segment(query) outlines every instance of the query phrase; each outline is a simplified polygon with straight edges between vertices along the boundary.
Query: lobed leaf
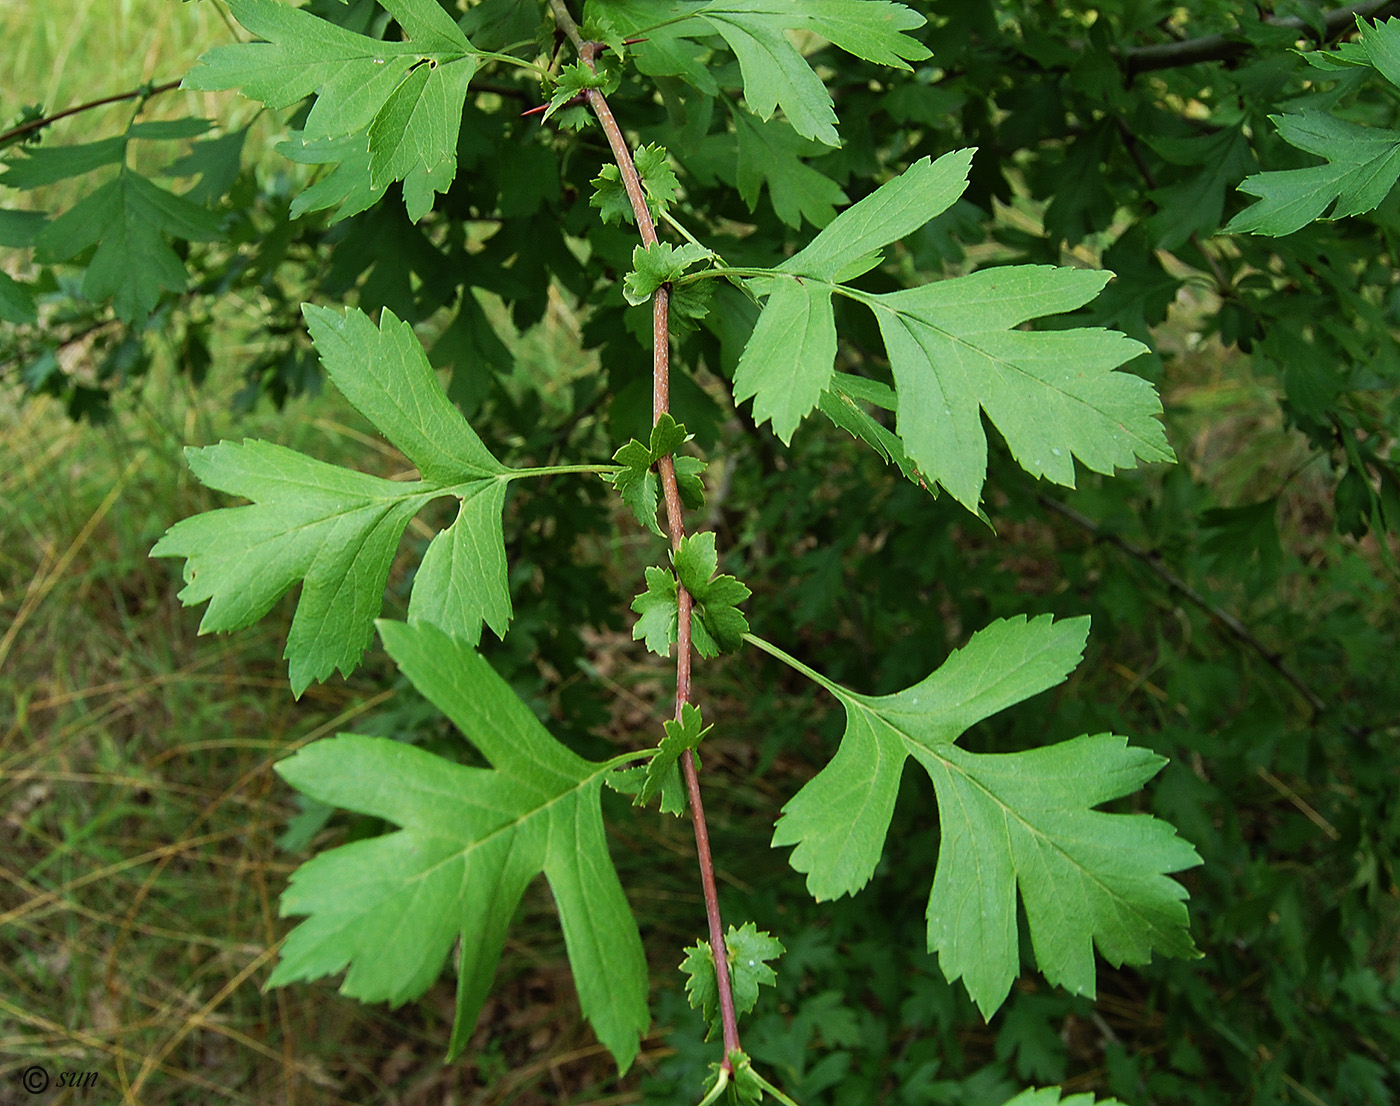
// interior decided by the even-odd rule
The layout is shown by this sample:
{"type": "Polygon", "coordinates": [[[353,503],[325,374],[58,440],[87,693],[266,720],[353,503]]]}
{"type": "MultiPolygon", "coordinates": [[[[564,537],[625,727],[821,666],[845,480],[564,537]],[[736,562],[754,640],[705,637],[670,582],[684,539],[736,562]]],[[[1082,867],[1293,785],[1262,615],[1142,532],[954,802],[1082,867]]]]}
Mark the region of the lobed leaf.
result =
{"type": "Polygon", "coordinates": [[[402,180],[408,214],[415,223],[432,207],[434,193],[446,191],[455,177],[457,139],[468,86],[480,58],[458,26],[434,0],[386,0],[384,5],[410,38],[405,42],[384,41],[359,34],[276,0],[228,0],[234,18],[263,41],[217,47],[205,53],[181,87],[208,90],[235,88],[274,109],[288,107],[313,94],[317,97],[304,123],[302,145],[363,134],[368,147],[368,178],[360,177],[359,159],[347,160],[357,183],[335,186],[343,196],[380,191],[389,183],[402,180]]]}
{"type": "Polygon", "coordinates": [[[278,773],[301,792],[322,802],[386,819],[401,828],[396,832],[332,849],[297,868],[281,901],[280,914],[307,916],[286,938],[270,987],[346,971],[341,992],[364,1001],[402,1002],[422,994],[438,977],[455,942],[460,949],[457,1006],[448,1059],[460,1054],[471,1036],[497,967],[510,922],[529,883],[543,872],[553,892],[583,1012],[624,1073],[648,1024],[646,963],[635,922],[607,850],[598,795],[608,766],[585,761],[555,740],[487,662],[463,641],[432,625],[380,621],[379,631],[390,654],[417,689],[452,720],[494,766],[490,769],[463,766],[397,741],[346,734],[313,743],[277,765],[278,773]]]}
{"type": "Polygon", "coordinates": [[[462,502],[456,521],[432,540],[410,595],[409,620],[436,622],[474,646],[484,623],[502,637],[512,617],[501,522],[507,468],[496,461],[444,394],[411,328],[385,308],[378,328],[358,309],[340,313],[306,304],[303,311],[327,373],[350,401],[420,468],[424,480],[392,481],[327,464],[281,446],[253,440],[185,451],[196,477],[206,486],[251,500],[248,506],[218,509],[175,523],[152,550],[151,556],[183,556],[185,585],[179,597],[186,606],[209,601],[199,632],[240,630],[265,615],[282,595],[301,582],[302,588],[284,654],[294,695],[337,670],[346,676],[358,665],[372,636],[392,561],[409,520],[433,498],[452,494],[462,502]]]}
{"type": "Polygon", "coordinates": [[[954,744],[968,726],[1062,681],[1081,656],[1088,619],[1053,621],[1047,616],[994,621],[921,683],[892,695],[868,698],[821,679],[847,710],[847,727],[837,754],[784,808],[771,844],[796,846],[790,859],[818,901],[854,893],[869,880],[881,855],[905,761],[912,756],[927,770],[937,795],[941,842],[928,909],[928,942],[949,981],[960,979],[987,1018],[1005,999],[1019,968],[1016,899],[1020,892],[1037,964],[1051,983],[1091,997],[1095,992],[1094,947],[1113,965],[1145,963],[1154,950],[1177,956],[1197,955],[1187,927],[1186,890],[1166,876],[1201,862],[1192,847],[1152,816],[1102,813],[1091,808],[1134,791],[1159,771],[1166,760],[1113,735],[1082,736],[1055,746],[1009,754],[969,753],[954,744]]]}

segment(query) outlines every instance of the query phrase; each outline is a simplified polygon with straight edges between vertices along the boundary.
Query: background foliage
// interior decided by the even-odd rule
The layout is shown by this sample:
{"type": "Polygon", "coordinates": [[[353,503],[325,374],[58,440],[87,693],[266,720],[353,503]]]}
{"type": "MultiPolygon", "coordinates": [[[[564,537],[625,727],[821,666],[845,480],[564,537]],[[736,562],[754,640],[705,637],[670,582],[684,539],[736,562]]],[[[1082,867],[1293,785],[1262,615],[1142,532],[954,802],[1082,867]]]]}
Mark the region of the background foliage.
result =
{"type": "MultiPolygon", "coordinates": [[[[847,122],[836,150],[744,113],[723,65],[710,73],[721,100],[704,116],[676,78],[642,48],[609,97],[629,134],[660,142],[671,125],[682,221],[700,220],[732,264],[770,264],[900,166],[977,145],[966,196],[862,281],[871,292],[1009,261],[1104,266],[1119,278],[1065,325],[1113,325],[1152,348],[1130,367],[1159,386],[1178,466],[1081,479],[1073,495],[1029,481],[994,445],[985,507],[996,534],[813,417],[784,446],[726,398],[750,315],[736,296],[680,346],[673,409],[717,468],[706,519],[774,639],[799,644],[834,679],[873,694],[908,686],[993,617],[1091,614],[1088,656],[1066,686],[975,730],[975,750],[1016,749],[1111,729],[1172,759],[1146,796],[1206,861],[1185,876],[1201,959],[1101,975],[1097,1002],[1068,997],[1027,975],[989,1027],[924,954],[920,911],[937,842],[927,783],[907,772],[884,860],[860,897],[813,905],[782,853],[763,849],[775,810],[830,757],[843,715],[761,656],[706,667],[706,780],[726,910],[777,931],[789,951],[745,1031],[745,1047],[802,1102],[1001,1103],[1029,1080],[1161,1103],[1389,1103],[1400,1086],[1396,633],[1396,202],[1277,238],[1217,233],[1253,201],[1235,188],[1250,173],[1315,165],[1268,118],[1284,109],[1393,128],[1396,90],[1367,66],[1322,73],[1291,49],[1329,22],[1318,4],[921,5],[931,58],[904,75],[801,38],[847,122]],[[1179,44],[1219,32],[1222,45],[1196,64],[1179,44]]],[[[268,767],[296,746],[350,724],[459,757],[447,729],[378,656],[349,680],[286,696],[280,628],[206,640],[174,605],[172,569],[145,556],[169,522],[215,504],[178,465],[178,443],[259,434],[390,478],[408,468],[320,379],[296,309],[302,300],[387,309],[416,324],[472,424],[528,464],[607,454],[649,425],[648,314],[623,298],[635,235],[588,204],[606,154],[600,134],[520,115],[543,100],[537,82],[498,73],[468,101],[455,183],[418,225],[396,198],[355,214],[293,119],[225,94],[161,92],[143,103],[131,143],[61,162],[59,150],[124,132],[136,100],[72,116],[8,146],[0,182],[0,359],[5,377],[0,554],[0,799],[8,845],[0,891],[0,1077],[34,1064],[93,1070],[134,1101],[440,1101],[451,1086],[467,1101],[690,1101],[713,1051],[673,969],[701,929],[687,829],[609,802],[613,853],[652,950],[654,1028],[637,1069],[620,1083],[578,1016],[547,894],[533,889],[468,1059],[440,1071],[452,988],[396,1012],[345,1003],[330,984],[262,994],[282,882],[311,844],[373,834],[379,825],[292,801],[268,767]],[[154,199],[139,247],[150,280],[116,282],[66,215],[102,184],[140,174],[181,202],[154,199]],[[217,122],[206,132],[167,122],[193,114],[217,122]]],[[[609,756],[666,715],[670,676],[631,639],[627,605],[648,553],[604,485],[562,480],[508,501],[505,522],[517,623],[490,659],[581,754],[609,756]]],[[[12,76],[0,101],[4,125],[186,72],[199,52],[230,36],[219,5],[125,3],[100,17],[92,6],[0,5],[12,76]]],[[[464,16],[473,43],[495,50],[542,31],[536,3],[488,0],[464,16]]],[[[880,342],[867,315],[847,313],[841,357],[878,374],[880,342]]],[[[390,613],[406,611],[410,573],[432,528],[418,525],[391,580],[390,613]]],[[[372,2],[310,6],[359,30],[384,30],[372,2]]]]}

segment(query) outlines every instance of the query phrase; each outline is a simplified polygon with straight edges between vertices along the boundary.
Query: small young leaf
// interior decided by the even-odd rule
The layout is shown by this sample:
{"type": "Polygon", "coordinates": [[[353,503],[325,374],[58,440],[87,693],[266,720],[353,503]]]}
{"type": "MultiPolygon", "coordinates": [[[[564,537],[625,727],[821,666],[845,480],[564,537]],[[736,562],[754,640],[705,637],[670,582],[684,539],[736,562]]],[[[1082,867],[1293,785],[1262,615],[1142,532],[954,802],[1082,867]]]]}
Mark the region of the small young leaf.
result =
{"type": "Polygon", "coordinates": [[[1177,956],[1198,956],[1189,933],[1184,889],[1167,875],[1201,863],[1194,849],[1154,816],[1101,813],[1092,807],[1130,793],[1159,771],[1165,759],[1111,734],[1079,737],[1053,746],[1008,754],[967,753],[954,742],[973,723],[1060,682],[1081,656],[1089,621],[1084,618],[1052,622],[1049,616],[995,621],[922,682],[893,695],[866,697],[817,677],[845,707],[848,725],[835,758],[785,806],[771,843],[797,846],[790,859],[818,901],[854,893],[870,879],[881,855],[905,761],[912,755],[930,775],[938,802],[941,842],[928,909],[928,944],[950,982],[961,978],[986,1018],[1002,1004],[1019,969],[1016,898],[1019,889],[1037,962],[1048,980],[1077,994],[1095,994],[1094,945],[1111,964],[1145,963],[1154,951],[1177,956]]]}
{"type": "Polygon", "coordinates": [[[551,98],[541,118],[542,123],[589,89],[602,89],[606,95],[615,90],[618,79],[605,67],[593,68],[581,62],[564,65],[559,71],[551,98]]]}
{"type": "MultiPolygon", "coordinates": [[[[675,199],[679,183],[670,165],[667,150],[659,145],[650,144],[639,147],[634,154],[635,165],[642,182],[644,192],[653,220],[657,221],[675,199]]],[[[599,177],[593,180],[595,191],[589,205],[600,208],[603,223],[635,222],[635,214],[616,165],[608,164],[601,169],[599,177]]]]}
{"type": "Polygon", "coordinates": [[[676,576],[657,566],[646,569],[647,590],[634,599],[630,608],[641,616],[633,629],[633,639],[646,639],[648,649],[665,657],[676,640],[679,620],[676,575],[693,598],[691,630],[693,646],[700,655],[707,658],[738,649],[750,627],[737,606],[751,595],[750,589],[731,575],[716,575],[717,559],[714,533],[705,532],[683,537],[680,547],[673,555],[676,576]]]}
{"type": "Polygon", "coordinates": [[[663,723],[665,736],[647,767],[643,784],[636,797],[636,805],[644,805],[659,791],[668,780],[677,775],[679,759],[685,752],[696,749],[712,726],[703,726],[701,711],[691,703],[684,703],[681,709],[681,721],[668,720],[663,723]]]}
{"type": "MultiPolygon", "coordinates": [[[[726,958],[735,1010],[739,1014],[749,1013],[757,1003],[760,985],[775,986],[777,977],[767,961],[776,959],[786,951],[781,943],[769,933],[757,930],[751,921],[736,929],[731,924],[725,938],[726,958]]],[[[679,969],[688,975],[686,989],[691,1008],[700,1009],[707,1025],[707,1040],[719,1031],[718,990],[716,972],[709,941],[701,940],[688,949],[679,969]]]]}
{"type": "Polygon", "coordinates": [[[380,621],[379,630],[389,653],[418,690],[449,717],[494,766],[489,769],[462,766],[412,746],[382,738],[344,735],[315,742],[277,765],[278,774],[313,799],[395,822],[399,831],[329,850],[296,869],[281,902],[281,915],[307,915],[287,938],[268,985],[315,979],[347,969],[341,992],[364,1001],[404,1002],[421,994],[436,980],[455,942],[460,949],[457,1007],[448,1058],[466,1047],[493,979],[512,917],[528,884],[543,871],[553,892],[583,1012],[624,1073],[631,1064],[647,1024],[647,968],[636,925],[608,853],[598,797],[608,767],[585,761],[557,742],[487,662],[465,643],[431,625],[380,621]]]}
{"type": "Polygon", "coordinates": [[[694,242],[675,247],[668,243],[657,243],[648,247],[636,246],[633,255],[633,271],[628,273],[624,281],[624,296],[629,304],[636,306],[648,300],[657,288],[678,278],[692,265],[712,257],[712,252],[694,242]]]}
{"type": "MultiPolygon", "coordinates": [[[[670,455],[689,438],[684,426],[676,423],[670,414],[663,413],[652,428],[649,447],[633,439],[616,451],[612,460],[624,466],[620,471],[606,477],[618,491],[639,522],[661,537],[662,532],[657,521],[657,477],[652,467],[662,458],[670,455]]],[[[676,456],[673,461],[680,493],[686,506],[693,508],[703,505],[703,483],[698,476],[706,464],[696,458],[676,456]]]]}

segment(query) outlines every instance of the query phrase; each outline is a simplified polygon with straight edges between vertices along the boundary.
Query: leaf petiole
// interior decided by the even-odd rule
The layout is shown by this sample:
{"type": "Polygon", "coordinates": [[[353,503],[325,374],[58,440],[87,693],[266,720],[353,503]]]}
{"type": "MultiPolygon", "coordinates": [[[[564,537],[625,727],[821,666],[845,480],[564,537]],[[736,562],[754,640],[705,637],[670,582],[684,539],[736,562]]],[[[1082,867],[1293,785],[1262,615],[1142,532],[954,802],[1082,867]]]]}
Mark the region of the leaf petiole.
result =
{"type": "Polygon", "coordinates": [[[612,464],[578,464],[576,465],[548,466],[512,469],[501,475],[503,479],[510,480],[527,477],[541,477],[551,475],[578,474],[589,474],[608,475],[620,471],[623,466],[612,464]]]}

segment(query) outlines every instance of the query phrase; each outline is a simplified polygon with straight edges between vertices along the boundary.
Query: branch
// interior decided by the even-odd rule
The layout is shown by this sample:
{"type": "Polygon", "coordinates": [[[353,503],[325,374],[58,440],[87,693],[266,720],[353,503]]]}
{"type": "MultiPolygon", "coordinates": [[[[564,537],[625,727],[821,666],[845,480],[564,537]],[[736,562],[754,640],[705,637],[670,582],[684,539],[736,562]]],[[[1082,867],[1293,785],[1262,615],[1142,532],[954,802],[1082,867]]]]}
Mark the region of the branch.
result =
{"type": "MultiPolygon", "coordinates": [[[[1237,35],[1213,34],[1183,41],[1128,48],[1120,53],[1119,61],[1129,81],[1143,72],[1210,62],[1233,60],[1252,52],[1256,46],[1237,35]]],[[[1324,28],[1323,40],[1334,39],[1354,27],[1356,17],[1380,18],[1400,11],[1400,0],[1365,0],[1365,1],[1325,12],[1322,17],[1324,28]]],[[[1300,17],[1270,17],[1262,22],[1271,27],[1297,30],[1311,35],[1311,27],[1300,17]]]]}
{"type": "MultiPolygon", "coordinates": [[[[1084,529],[1093,539],[1110,544],[1139,561],[1167,585],[1222,626],[1242,644],[1254,652],[1290,684],[1311,710],[1313,720],[1332,712],[1332,707],[1285,661],[1280,653],[1269,648],[1255,636],[1238,617],[1212,603],[1183,579],[1163,564],[1154,552],[1144,549],[1116,534],[1105,530],[1101,525],[1063,502],[1042,493],[1037,493],[1038,502],[1084,529]]],[[[1368,729],[1343,722],[1342,729],[1352,737],[1364,737],[1368,729]]]]}
{"type": "Polygon", "coordinates": [[[0,148],[8,145],[67,117],[102,106],[133,99],[144,99],[179,87],[181,81],[177,79],[156,85],[148,83],[135,89],[94,100],[45,116],[27,121],[6,131],[0,133],[0,148]]]}
{"type": "MultiPolygon", "coordinates": [[[[713,864],[698,777],[693,757],[681,756],[680,762],[687,792],[697,848],[697,854],[718,991],[724,1050],[721,1072],[732,1071],[731,1054],[741,1050],[713,864]]],[[[601,90],[587,89],[586,98],[608,140],[635,218],[643,245],[650,247],[659,241],[635,162],[621,130],[601,90]]],[[[669,284],[659,287],[653,295],[653,423],[669,411],[669,284]]],[[[678,613],[677,673],[674,717],[680,722],[682,707],[691,700],[691,643],[692,597],[677,577],[678,613]]],[[[656,465],[662,485],[668,530],[674,552],[685,536],[682,506],[672,458],[668,455],[656,465]]],[[[548,0],[557,24],[575,45],[581,60],[591,68],[605,44],[586,41],[562,0],[548,0]]]]}

